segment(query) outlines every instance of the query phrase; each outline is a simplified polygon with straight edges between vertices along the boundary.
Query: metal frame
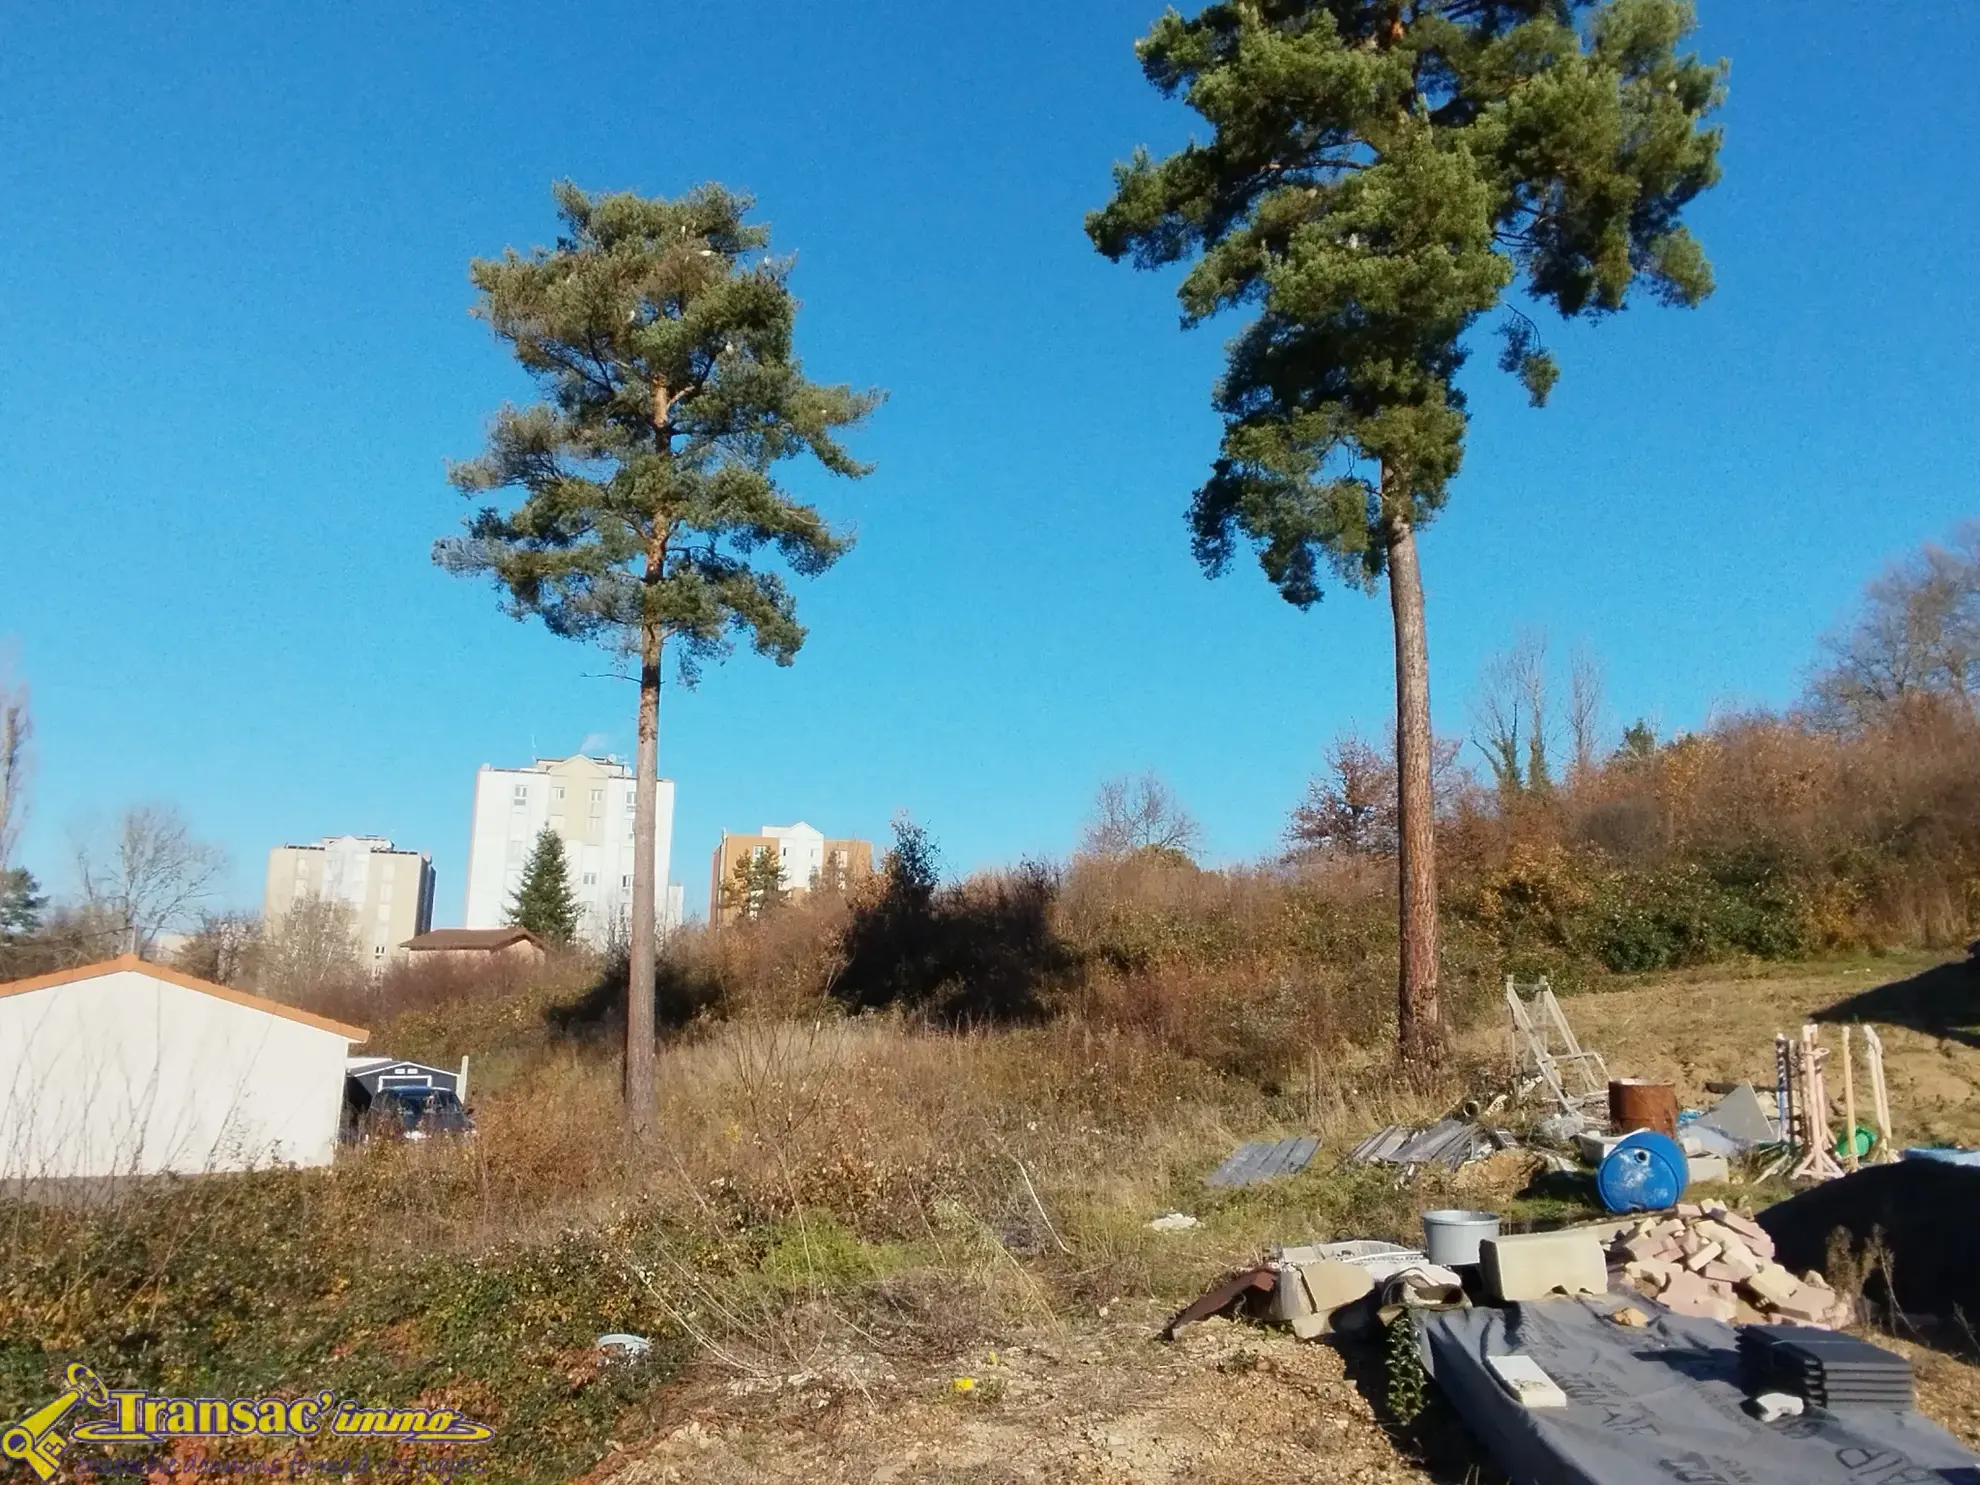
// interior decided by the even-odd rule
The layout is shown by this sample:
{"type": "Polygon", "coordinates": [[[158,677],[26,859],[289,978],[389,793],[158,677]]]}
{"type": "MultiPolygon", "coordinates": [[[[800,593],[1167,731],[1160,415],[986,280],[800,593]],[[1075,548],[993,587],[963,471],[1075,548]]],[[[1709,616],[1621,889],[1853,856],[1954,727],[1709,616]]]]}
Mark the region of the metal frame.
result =
{"type": "Polygon", "coordinates": [[[1601,1054],[1583,1048],[1574,1034],[1545,975],[1537,981],[1531,1001],[1522,1001],[1516,980],[1509,974],[1505,982],[1505,996],[1514,1025],[1516,1058],[1515,1075],[1528,1088],[1535,1081],[1542,1082],[1565,1111],[1607,1119],[1609,1074],[1601,1054]]]}

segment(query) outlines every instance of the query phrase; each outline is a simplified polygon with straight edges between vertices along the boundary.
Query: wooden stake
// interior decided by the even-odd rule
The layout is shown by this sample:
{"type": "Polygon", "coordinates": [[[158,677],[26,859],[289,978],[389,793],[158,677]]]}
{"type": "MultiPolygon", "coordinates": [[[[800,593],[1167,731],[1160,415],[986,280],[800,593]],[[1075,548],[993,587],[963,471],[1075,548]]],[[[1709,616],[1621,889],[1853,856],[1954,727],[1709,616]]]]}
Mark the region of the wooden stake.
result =
{"type": "Polygon", "coordinates": [[[1871,1080],[1873,1115],[1876,1121],[1878,1141],[1878,1160],[1888,1163],[1898,1159],[1893,1136],[1885,1079],[1885,1072],[1881,1037],[1874,1027],[1866,1026],[1863,1031],[1871,1080]]]}
{"type": "Polygon", "coordinates": [[[1843,1029],[1843,1058],[1842,1065],[1845,1115],[1844,1146],[1844,1164],[1847,1171],[1854,1172],[1860,1168],[1857,1147],[1857,1118],[1853,1079],[1852,1029],[1846,1023],[1843,1029]]]}
{"type": "Polygon", "coordinates": [[[1801,1139],[1804,1143],[1802,1157],[1791,1172],[1792,1177],[1825,1180],[1844,1174],[1832,1151],[1834,1139],[1829,1129],[1826,1090],[1821,1068],[1827,1053],[1817,1044],[1817,1028],[1812,1024],[1804,1024],[1799,1042],[1789,1045],[1797,1067],[1795,1095],[1800,1108],[1801,1139]]]}

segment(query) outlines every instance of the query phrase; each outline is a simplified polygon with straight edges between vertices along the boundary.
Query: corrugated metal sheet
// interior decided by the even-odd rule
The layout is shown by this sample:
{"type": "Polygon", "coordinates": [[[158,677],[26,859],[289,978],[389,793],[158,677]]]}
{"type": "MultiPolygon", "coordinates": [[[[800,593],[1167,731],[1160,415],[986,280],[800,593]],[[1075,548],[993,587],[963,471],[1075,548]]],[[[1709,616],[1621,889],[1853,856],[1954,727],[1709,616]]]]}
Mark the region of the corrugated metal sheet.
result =
{"type": "Polygon", "coordinates": [[[1401,1165],[1440,1165],[1453,1170],[1492,1151],[1496,1136],[1476,1123],[1447,1118],[1426,1128],[1394,1124],[1374,1133],[1347,1156],[1351,1163],[1377,1163],[1401,1165]]]}
{"type": "Polygon", "coordinates": [[[1295,1173],[1308,1165],[1318,1148],[1318,1139],[1312,1136],[1300,1136],[1274,1141],[1257,1141],[1244,1143],[1206,1178],[1206,1185],[1217,1187],[1234,1187],[1254,1184],[1295,1173]]]}

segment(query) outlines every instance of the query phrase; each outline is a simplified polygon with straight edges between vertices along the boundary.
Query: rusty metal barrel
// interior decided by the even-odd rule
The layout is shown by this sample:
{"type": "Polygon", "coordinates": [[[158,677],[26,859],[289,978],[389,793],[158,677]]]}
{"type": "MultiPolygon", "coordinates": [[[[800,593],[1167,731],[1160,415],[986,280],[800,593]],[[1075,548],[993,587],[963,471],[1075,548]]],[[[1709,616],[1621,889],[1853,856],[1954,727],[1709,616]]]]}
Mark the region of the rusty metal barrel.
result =
{"type": "Polygon", "coordinates": [[[1640,1129],[1654,1130],[1675,1139],[1677,1132],[1677,1102],[1674,1086],[1634,1079],[1611,1080],[1609,1087],[1611,1131],[1622,1135],[1640,1129]]]}

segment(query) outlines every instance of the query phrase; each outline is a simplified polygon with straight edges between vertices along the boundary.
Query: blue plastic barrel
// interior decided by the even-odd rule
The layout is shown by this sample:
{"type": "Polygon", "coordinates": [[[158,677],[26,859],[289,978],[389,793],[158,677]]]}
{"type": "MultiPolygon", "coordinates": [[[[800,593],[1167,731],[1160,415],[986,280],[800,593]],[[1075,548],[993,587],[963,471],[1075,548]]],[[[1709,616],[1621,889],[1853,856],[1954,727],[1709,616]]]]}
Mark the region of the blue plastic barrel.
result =
{"type": "Polygon", "coordinates": [[[1596,1178],[1597,1190],[1607,1210],[1617,1214],[1663,1210],[1674,1207],[1688,1184],[1688,1162],[1678,1142],[1657,1131],[1638,1130],[1619,1141],[1599,1165],[1596,1178]]]}

